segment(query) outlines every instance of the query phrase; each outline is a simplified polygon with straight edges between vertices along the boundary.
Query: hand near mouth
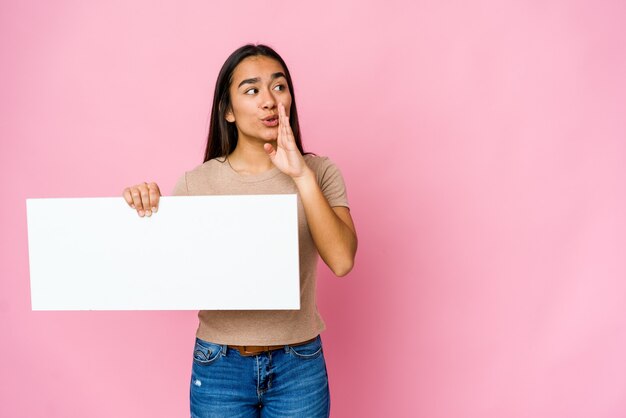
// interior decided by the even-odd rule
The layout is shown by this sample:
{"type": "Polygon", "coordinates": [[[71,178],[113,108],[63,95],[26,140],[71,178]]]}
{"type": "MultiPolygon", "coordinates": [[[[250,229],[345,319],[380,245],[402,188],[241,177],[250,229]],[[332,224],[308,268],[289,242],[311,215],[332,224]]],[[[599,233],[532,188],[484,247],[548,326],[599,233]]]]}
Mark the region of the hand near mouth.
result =
{"type": "Polygon", "coordinates": [[[276,149],[269,143],[264,144],[264,149],[268,154],[273,164],[280,170],[293,178],[302,177],[309,168],[306,164],[302,155],[297,147],[290,124],[283,105],[279,102],[278,107],[279,113],[278,117],[279,121],[278,132],[276,144],[276,149]]]}

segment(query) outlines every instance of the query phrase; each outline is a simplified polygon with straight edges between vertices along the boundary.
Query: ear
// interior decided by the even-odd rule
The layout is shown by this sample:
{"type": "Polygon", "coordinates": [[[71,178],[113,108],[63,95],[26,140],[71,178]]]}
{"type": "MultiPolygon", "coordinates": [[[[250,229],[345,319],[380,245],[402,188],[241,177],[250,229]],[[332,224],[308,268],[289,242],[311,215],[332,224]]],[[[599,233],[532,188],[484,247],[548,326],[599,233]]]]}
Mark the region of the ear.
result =
{"type": "Polygon", "coordinates": [[[227,121],[231,123],[235,122],[235,118],[231,108],[230,109],[230,105],[228,109],[225,113],[225,116],[224,116],[227,121]]]}

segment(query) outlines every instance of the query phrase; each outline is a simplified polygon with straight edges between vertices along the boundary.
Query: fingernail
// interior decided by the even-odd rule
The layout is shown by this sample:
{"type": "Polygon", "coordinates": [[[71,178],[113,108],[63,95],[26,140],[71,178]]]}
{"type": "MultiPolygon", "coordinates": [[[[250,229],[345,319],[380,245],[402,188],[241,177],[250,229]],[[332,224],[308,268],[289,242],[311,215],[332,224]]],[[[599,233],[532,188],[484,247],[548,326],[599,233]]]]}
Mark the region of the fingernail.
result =
{"type": "Polygon", "coordinates": [[[139,211],[139,215],[143,217],[144,216],[144,212],[145,211],[141,210],[139,211]]]}
{"type": "Polygon", "coordinates": [[[133,205],[132,203],[131,206],[134,210],[135,206],[134,203],[133,205]]]}
{"type": "Polygon", "coordinates": [[[147,212],[146,210],[146,214],[149,218],[150,217],[152,213],[149,209],[147,212]]]}
{"type": "Polygon", "coordinates": [[[157,211],[157,207],[153,207],[152,210],[155,214],[157,211]]]}

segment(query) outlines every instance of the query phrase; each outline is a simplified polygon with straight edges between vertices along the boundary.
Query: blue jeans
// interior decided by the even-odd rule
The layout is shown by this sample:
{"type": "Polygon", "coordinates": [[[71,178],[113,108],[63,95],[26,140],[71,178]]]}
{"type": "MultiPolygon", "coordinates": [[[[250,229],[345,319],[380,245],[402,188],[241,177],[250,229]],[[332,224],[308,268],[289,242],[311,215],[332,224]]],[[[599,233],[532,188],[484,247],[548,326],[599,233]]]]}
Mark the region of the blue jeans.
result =
{"type": "Polygon", "coordinates": [[[190,394],[191,418],[228,417],[304,417],[309,418],[328,417],[330,410],[330,398],[327,372],[323,354],[321,338],[318,336],[315,340],[304,345],[279,349],[253,356],[242,356],[237,350],[196,338],[193,359],[190,394]]]}

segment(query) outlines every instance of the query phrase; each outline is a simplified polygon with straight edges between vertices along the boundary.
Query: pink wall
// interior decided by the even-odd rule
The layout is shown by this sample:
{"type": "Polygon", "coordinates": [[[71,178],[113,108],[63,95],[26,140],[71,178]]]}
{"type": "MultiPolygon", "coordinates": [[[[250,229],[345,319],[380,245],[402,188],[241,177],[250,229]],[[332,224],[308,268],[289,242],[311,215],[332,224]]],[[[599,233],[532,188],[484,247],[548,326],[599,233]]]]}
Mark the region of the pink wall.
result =
{"type": "Polygon", "coordinates": [[[188,383],[196,312],[31,312],[30,305],[25,198],[117,196],[125,185],[154,179],[168,192],[181,172],[200,164],[214,80],[222,62],[230,52],[247,41],[272,44],[285,58],[294,76],[306,147],[338,162],[345,176],[360,240],[358,263],[350,277],[338,280],[321,267],[318,299],[329,329],[324,333],[335,417],[543,417],[626,417],[626,29],[625,1],[407,1],[365,2],[353,0],[293,6],[290,2],[89,2],[4,2],[0,8],[0,180],[3,192],[0,214],[0,417],[180,417],[188,415],[188,383]]]}

